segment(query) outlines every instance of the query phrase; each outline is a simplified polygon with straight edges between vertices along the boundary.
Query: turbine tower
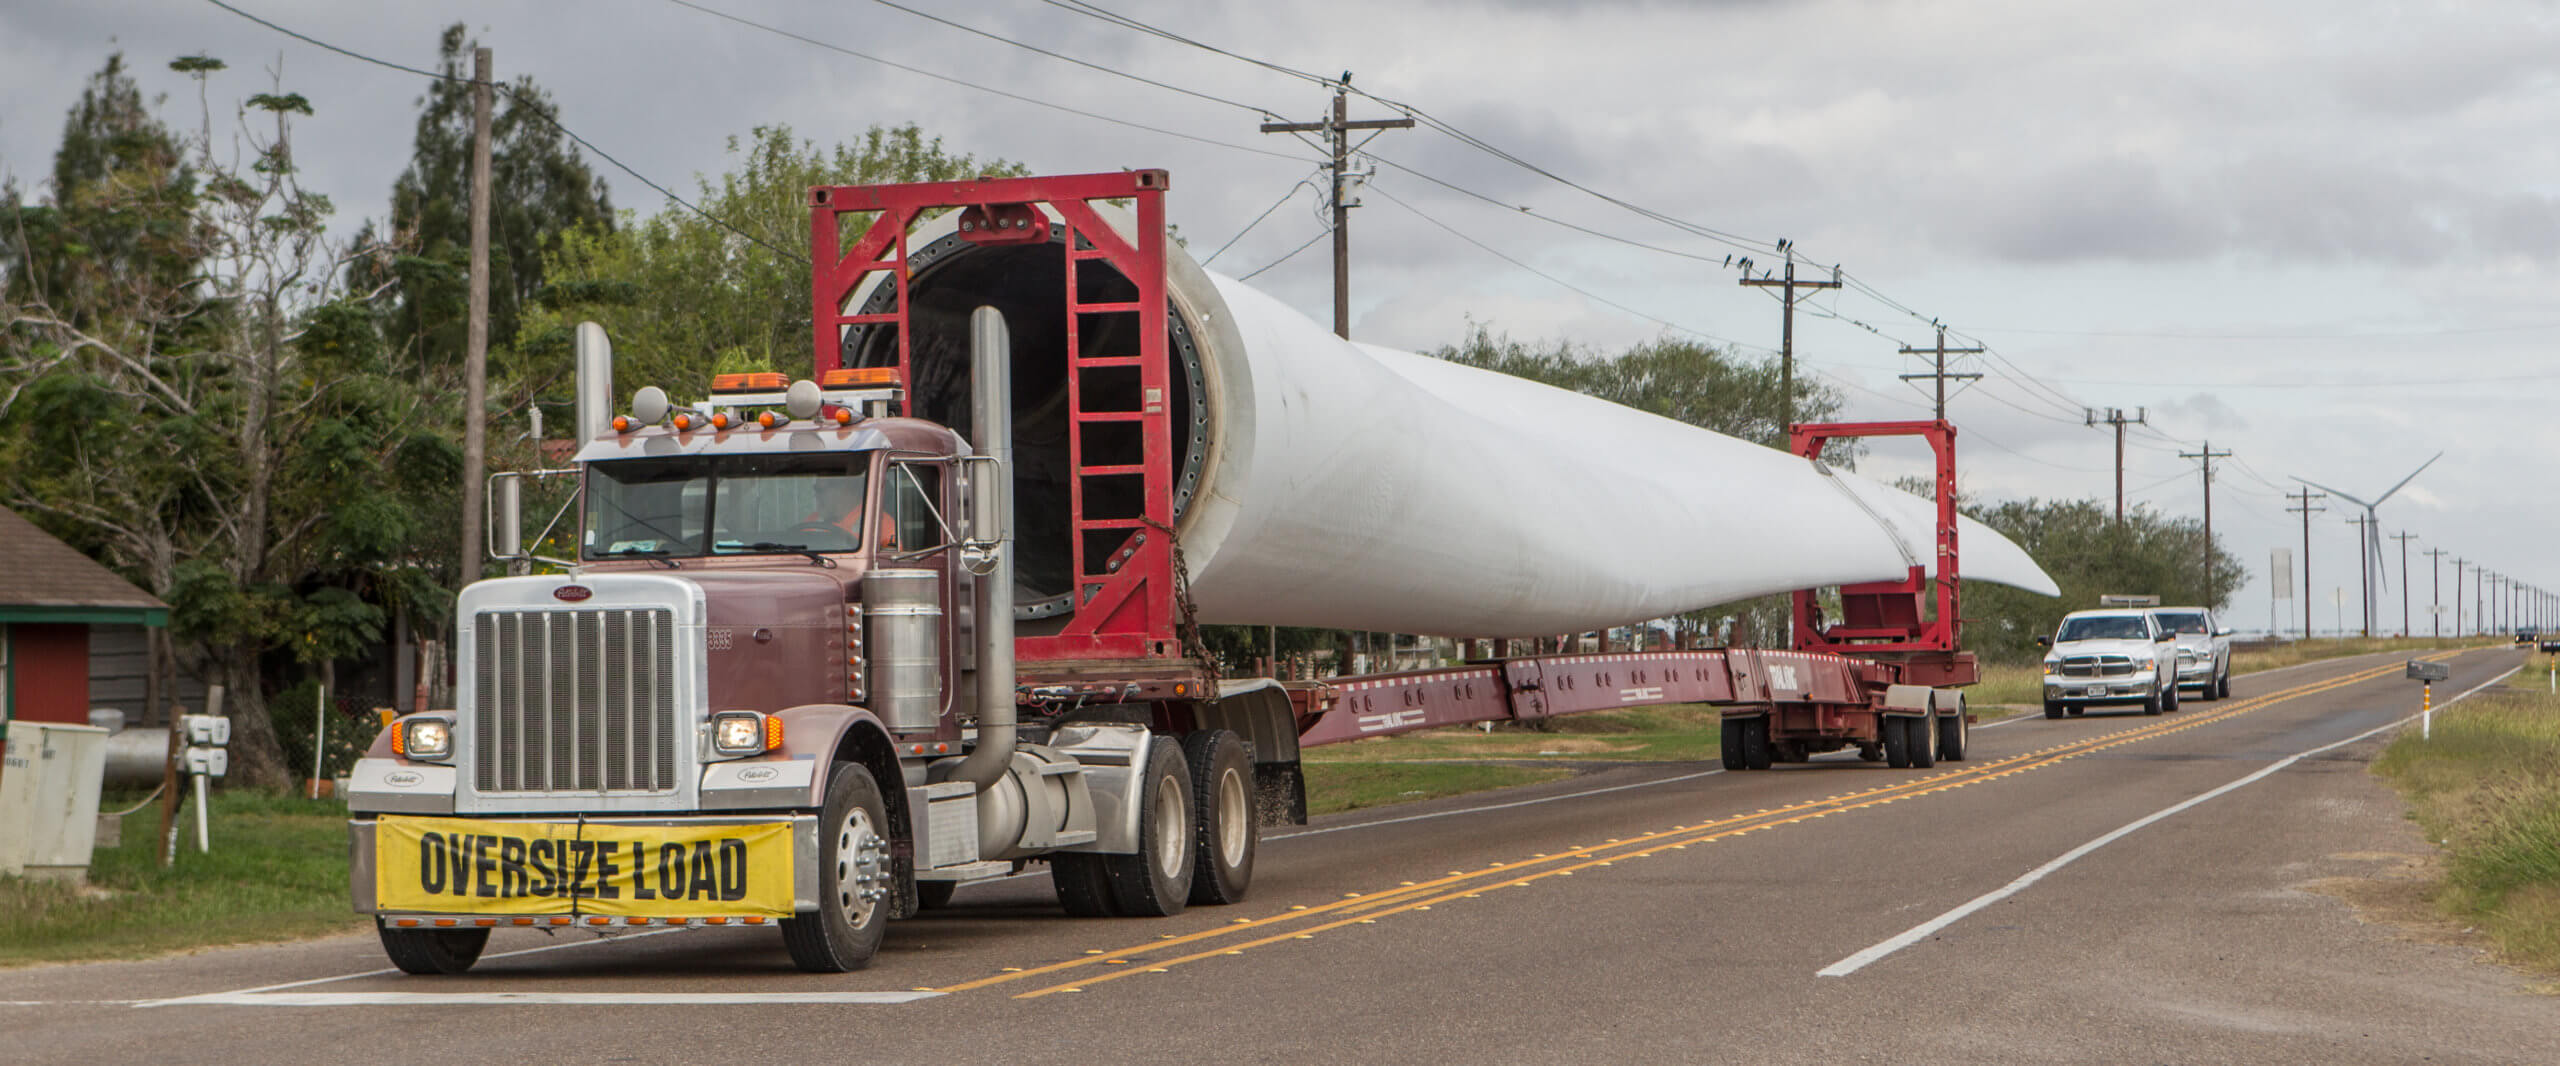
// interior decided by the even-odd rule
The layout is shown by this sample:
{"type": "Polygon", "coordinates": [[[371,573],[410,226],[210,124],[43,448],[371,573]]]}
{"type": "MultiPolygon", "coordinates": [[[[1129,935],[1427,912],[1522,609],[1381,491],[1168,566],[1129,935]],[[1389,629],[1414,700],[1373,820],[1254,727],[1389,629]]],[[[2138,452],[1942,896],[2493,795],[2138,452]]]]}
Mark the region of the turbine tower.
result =
{"type": "Polygon", "coordinates": [[[2376,509],[2445,453],[2440,451],[2383,493],[2369,501],[2298,476],[2292,479],[2364,508],[2366,521],[2361,525],[2366,542],[2360,549],[2360,554],[2365,558],[2366,580],[2362,582],[2364,603],[2365,635],[2370,636],[2371,620],[2374,613],[2376,589],[2387,584],[2387,570],[2381,563],[2382,554],[2376,509]]]}

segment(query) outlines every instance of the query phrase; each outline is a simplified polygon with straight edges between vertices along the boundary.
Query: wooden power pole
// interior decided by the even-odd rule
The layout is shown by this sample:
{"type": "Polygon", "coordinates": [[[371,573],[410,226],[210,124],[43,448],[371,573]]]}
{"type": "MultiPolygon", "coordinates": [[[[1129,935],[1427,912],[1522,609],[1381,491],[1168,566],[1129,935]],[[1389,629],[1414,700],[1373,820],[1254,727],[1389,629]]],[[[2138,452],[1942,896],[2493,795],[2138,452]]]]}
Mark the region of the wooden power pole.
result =
{"type": "Polygon", "coordinates": [[[1976,380],[1984,376],[1978,373],[1949,373],[1946,365],[1947,355],[1980,354],[1984,349],[1976,347],[1950,349],[1946,345],[1946,327],[1938,324],[1936,344],[1933,348],[1900,347],[1900,354],[1934,356],[1934,368],[1931,372],[1899,375],[1902,380],[1934,379],[1935,385],[1934,418],[1941,422],[1946,421],[1946,384],[1949,379],[1976,380]]]}
{"type": "MultiPolygon", "coordinates": [[[[2115,438],[2115,521],[2118,526],[2122,526],[2124,514],[2125,426],[2133,424],[2147,424],[2147,408],[2138,408],[2135,416],[2127,418],[2120,408],[2108,408],[2103,418],[2096,409],[2086,409],[2086,425],[2093,426],[2103,423],[2113,426],[2115,438]]],[[[2306,604],[2308,601],[2308,590],[2306,585],[2306,604]]]]}
{"type": "Polygon", "coordinates": [[[2408,541],[2416,538],[2414,533],[2405,533],[2390,535],[2392,539],[2400,541],[2404,616],[2402,637],[2412,636],[2408,572],[2408,541]]]}
{"type": "Polygon", "coordinates": [[[485,402],[489,296],[489,243],[492,89],[490,48],[474,49],[473,117],[474,125],[469,214],[470,240],[465,375],[464,463],[458,587],[477,579],[485,533],[482,522],[486,450],[485,402]]]}
{"type": "Polygon", "coordinates": [[[2424,553],[2431,557],[2431,636],[2441,638],[2443,634],[2442,616],[2444,606],[2441,593],[2441,569],[2443,557],[2451,553],[2443,549],[2431,549],[2424,553]]]}
{"type": "Polygon", "coordinates": [[[2301,514],[2303,518],[2303,587],[2304,639],[2311,639],[2313,632],[2313,615],[2310,558],[2310,515],[2324,511],[2326,507],[2315,507],[2311,501],[2327,497],[2325,493],[2315,493],[2306,488],[2286,497],[2297,501],[2296,505],[2287,508],[2288,512],[2301,514]]]}
{"type": "Polygon", "coordinates": [[[1808,289],[1807,295],[1825,289],[1839,288],[1843,284],[1836,277],[1831,281],[1797,280],[1791,247],[1783,240],[1779,246],[1789,256],[1782,277],[1753,278],[1746,275],[1739,282],[1744,286],[1782,289],[1782,343],[1781,422],[1779,428],[1779,448],[1791,449],[1794,393],[1793,386],[1792,335],[1793,312],[1798,301],[1797,289],[1808,289]]]}
{"type": "Polygon", "coordinates": [[[2368,527],[2374,525],[2377,520],[2364,515],[2356,515],[2347,521],[2358,528],[2357,536],[2359,545],[2360,575],[2359,592],[2364,601],[2361,635],[2367,638],[2372,636],[2372,619],[2373,605],[2370,586],[2373,568],[2379,564],[2379,560],[2372,558],[2371,541],[2368,527]]]}
{"type": "Polygon", "coordinates": [[[1351,148],[1347,141],[1350,131],[1410,128],[1416,124],[1412,118],[1351,121],[1347,119],[1347,93],[1352,74],[1346,70],[1334,93],[1331,116],[1327,121],[1312,123],[1263,123],[1259,129],[1265,133],[1321,132],[1329,139],[1330,155],[1334,289],[1334,328],[1337,335],[1348,340],[1348,281],[1349,247],[1347,224],[1350,202],[1347,193],[1347,166],[1351,148]]]}
{"type": "Polygon", "coordinates": [[[2204,546],[2202,550],[2206,599],[2206,607],[2211,608],[2220,606],[2215,598],[2214,553],[2212,527],[2212,464],[2214,459],[2228,457],[2234,454],[2227,450],[2216,452],[2206,440],[2198,453],[2179,453],[2181,458],[2201,459],[2202,465],[2204,546]]]}

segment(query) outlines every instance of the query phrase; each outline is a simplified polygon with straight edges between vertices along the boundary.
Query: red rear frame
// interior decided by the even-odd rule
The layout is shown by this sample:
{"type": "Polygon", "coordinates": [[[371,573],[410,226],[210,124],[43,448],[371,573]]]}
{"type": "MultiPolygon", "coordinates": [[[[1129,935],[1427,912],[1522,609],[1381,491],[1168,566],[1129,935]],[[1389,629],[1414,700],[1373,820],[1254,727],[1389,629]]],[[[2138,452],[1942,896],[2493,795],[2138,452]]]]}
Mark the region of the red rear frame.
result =
{"type": "Polygon", "coordinates": [[[1965,677],[1906,678],[1917,684],[1971,683],[1971,658],[1959,652],[1961,629],[1955,445],[1956,428],[1942,420],[1911,421],[1799,424],[1791,427],[1791,446],[1800,457],[1817,458],[1829,441],[1864,437],[1917,436],[1929,441],[1935,457],[1936,563],[1934,618],[1923,611],[1923,595],[1932,592],[1929,567],[1914,565],[1904,580],[1841,585],[1842,618],[1830,626],[1818,626],[1814,590],[1793,592],[1792,646],[1797,649],[1903,661],[1918,667],[1962,668],[1965,677]]]}

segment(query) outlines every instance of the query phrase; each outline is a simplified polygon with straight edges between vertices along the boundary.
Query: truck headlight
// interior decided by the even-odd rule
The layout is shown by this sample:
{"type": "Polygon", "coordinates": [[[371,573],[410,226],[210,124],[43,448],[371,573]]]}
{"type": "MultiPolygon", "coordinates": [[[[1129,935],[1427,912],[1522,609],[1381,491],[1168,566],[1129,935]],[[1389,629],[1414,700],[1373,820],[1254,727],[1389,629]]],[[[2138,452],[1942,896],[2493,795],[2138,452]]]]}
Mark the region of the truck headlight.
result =
{"type": "Polygon", "coordinates": [[[402,722],[394,737],[396,754],[407,758],[421,760],[442,760],[450,757],[452,752],[451,722],[438,718],[411,718],[402,722]]]}
{"type": "Polygon", "coordinates": [[[779,718],[752,711],[723,711],[715,713],[712,720],[712,741],[715,752],[724,756],[745,756],[758,754],[781,745],[782,722],[779,718]]]}

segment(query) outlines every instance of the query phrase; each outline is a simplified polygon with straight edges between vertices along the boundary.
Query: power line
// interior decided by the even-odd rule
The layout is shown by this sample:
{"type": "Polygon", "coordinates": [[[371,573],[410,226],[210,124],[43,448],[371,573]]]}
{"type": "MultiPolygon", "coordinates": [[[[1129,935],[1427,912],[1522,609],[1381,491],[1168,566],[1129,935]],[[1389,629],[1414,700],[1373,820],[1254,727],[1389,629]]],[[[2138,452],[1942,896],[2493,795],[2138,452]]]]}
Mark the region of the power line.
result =
{"type": "Polygon", "coordinates": [[[1278,200],[1274,202],[1226,242],[1200,262],[1204,269],[1278,209],[1292,199],[1300,188],[1313,188],[1312,181],[1302,179],[1295,184],[1278,200]]]}
{"type": "MultiPolygon", "coordinates": [[[[528,111],[565,136],[629,176],[704,219],[750,242],[787,261],[797,261],[798,257],[708,212],[632,168],[560,122],[541,101],[528,99],[507,85],[492,85],[494,90],[508,95],[511,100],[527,105],[528,111]]],[[[284,35],[355,60],[439,81],[451,81],[470,84],[472,79],[412,67],[354,51],[291,29],[220,0],[206,0],[212,5],[284,35]]]]}
{"type": "Polygon", "coordinates": [[[1330,230],[1322,230],[1309,240],[1278,259],[1238,278],[1239,281],[1248,280],[1287,261],[1330,234],[1330,230]]]}
{"type": "Polygon", "coordinates": [[[1272,110],[1171,84],[1070,56],[1019,40],[970,26],[890,0],[872,0],[874,3],[981,37],[1123,79],[1269,117],[1277,117],[1272,110]]]}

